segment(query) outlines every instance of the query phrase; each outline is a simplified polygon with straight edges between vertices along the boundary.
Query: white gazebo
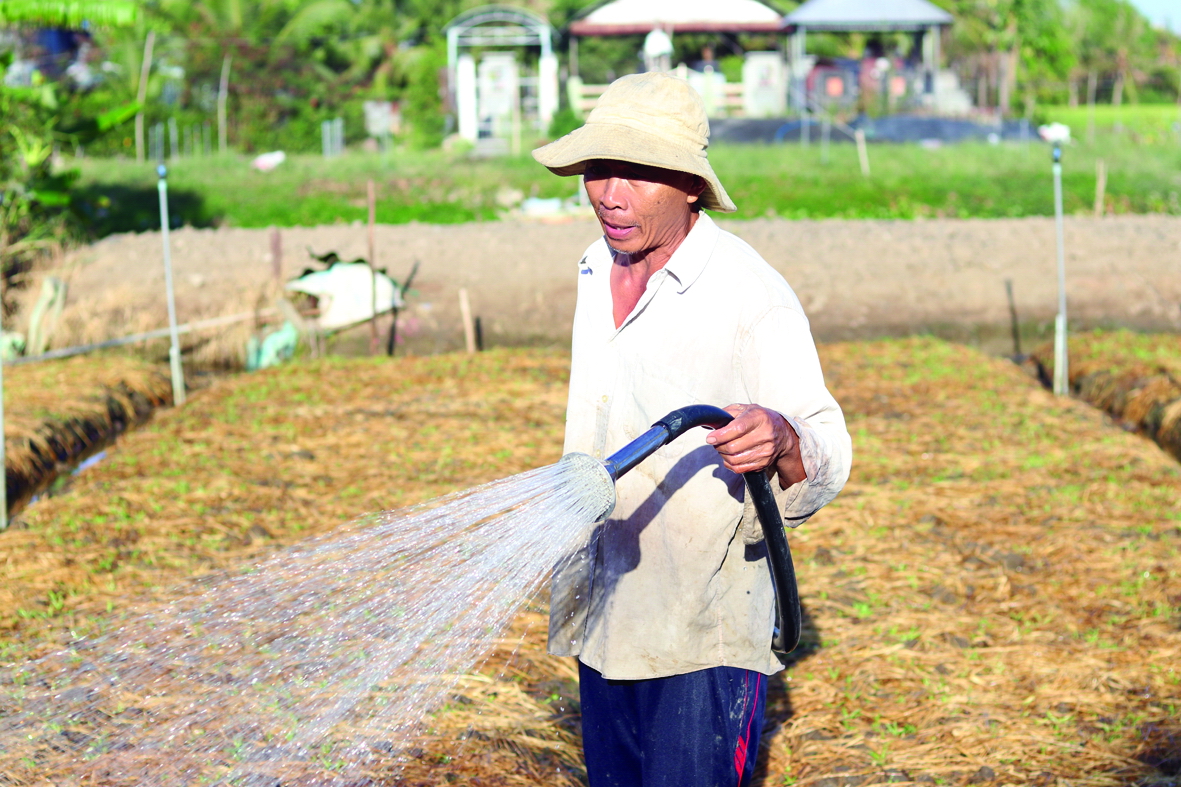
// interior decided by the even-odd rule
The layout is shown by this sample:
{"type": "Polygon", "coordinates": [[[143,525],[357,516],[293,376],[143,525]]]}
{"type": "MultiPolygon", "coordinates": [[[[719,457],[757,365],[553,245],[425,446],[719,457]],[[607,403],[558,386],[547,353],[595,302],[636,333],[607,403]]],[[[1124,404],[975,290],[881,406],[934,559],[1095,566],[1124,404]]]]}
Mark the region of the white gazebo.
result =
{"type": "MultiPolygon", "coordinates": [[[[578,69],[578,42],[580,37],[647,35],[643,53],[648,70],[668,70],[672,36],[681,33],[760,33],[776,35],[780,33],[783,16],[779,10],[760,0],[605,0],[578,14],[569,26],[570,56],[570,79],[567,86],[573,108],[582,113],[591,107],[605,86],[582,85],[578,69]]],[[[675,70],[687,78],[702,95],[708,111],[726,114],[737,112],[749,115],[776,114],[780,112],[786,90],[782,53],[777,52],[749,52],[742,84],[727,85],[722,75],[707,67],[705,74],[689,71],[683,66],[675,70]]]]}
{"type": "Polygon", "coordinates": [[[522,124],[532,124],[537,130],[545,131],[558,107],[558,60],[552,49],[554,29],[543,17],[521,8],[490,5],[470,10],[456,17],[446,27],[450,97],[457,116],[458,135],[471,141],[512,139],[517,147],[522,124]],[[525,58],[518,62],[518,54],[536,48],[539,52],[535,72],[525,58]]]}
{"type": "Polygon", "coordinates": [[[790,34],[789,60],[792,68],[793,94],[798,109],[805,109],[805,81],[814,61],[806,54],[806,36],[808,32],[909,32],[921,37],[922,66],[926,93],[934,93],[939,61],[939,30],[953,23],[952,15],[927,0],[808,0],[782,19],[782,28],[790,34]]]}
{"type": "Polygon", "coordinates": [[[570,24],[569,31],[573,37],[647,34],[656,27],[669,33],[708,32],[750,32],[778,33],[782,17],[781,12],[759,0],[651,0],[607,0],[583,12],[570,24]]]}

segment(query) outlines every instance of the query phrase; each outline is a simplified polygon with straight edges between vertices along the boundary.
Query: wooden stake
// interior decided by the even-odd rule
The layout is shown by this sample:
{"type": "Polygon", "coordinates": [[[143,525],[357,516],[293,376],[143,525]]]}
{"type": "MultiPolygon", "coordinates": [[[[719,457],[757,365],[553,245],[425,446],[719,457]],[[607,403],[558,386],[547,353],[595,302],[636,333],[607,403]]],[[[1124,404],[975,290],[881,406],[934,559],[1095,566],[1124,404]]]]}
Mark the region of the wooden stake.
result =
{"type": "Polygon", "coordinates": [[[277,283],[281,283],[282,279],[283,262],[282,255],[282,243],[281,234],[279,228],[272,228],[270,243],[271,247],[272,269],[273,275],[277,283]]]}
{"type": "Polygon", "coordinates": [[[135,139],[137,164],[145,162],[144,129],[145,118],[143,108],[145,102],[155,35],[155,31],[149,31],[146,38],[139,83],[137,91],[137,102],[140,107],[135,119],[135,139]]]}
{"type": "Polygon", "coordinates": [[[1088,71],[1087,96],[1087,117],[1086,140],[1089,145],[1094,143],[1095,127],[1095,107],[1097,84],[1097,75],[1094,69],[1088,71]]]}
{"type": "Polygon", "coordinates": [[[460,288],[458,295],[462,321],[464,330],[466,351],[469,353],[476,353],[475,329],[468,294],[466,288],[460,288]]]}
{"type": "Polygon", "coordinates": [[[228,53],[224,56],[219,85],[219,90],[217,102],[219,146],[219,153],[226,154],[228,147],[227,108],[229,78],[232,56],[228,53]]]}
{"type": "Polygon", "coordinates": [[[858,128],[854,133],[860,163],[861,171],[864,177],[870,177],[870,167],[864,131],[858,128]]]}
{"type": "Polygon", "coordinates": [[[372,318],[370,322],[371,333],[370,342],[370,355],[377,354],[380,341],[377,320],[378,316],[377,301],[377,277],[375,239],[375,187],[373,179],[368,179],[367,184],[368,216],[368,257],[371,274],[371,310],[372,318]]]}
{"type": "Polygon", "coordinates": [[[1105,163],[1103,159],[1096,160],[1096,176],[1095,197],[1093,210],[1095,217],[1102,217],[1105,213],[1105,193],[1107,178],[1105,163]]]}
{"type": "MultiPolygon", "coordinates": [[[[0,357],[0,531],[6,530],[8,524],[7,478],[6,455],[6,447],[4,423],[3,395],[4,391],[3,378],[3,359],[0,357]]],[[[0,336],[2,336],[3,277],[0,275],[0,336]]]]}

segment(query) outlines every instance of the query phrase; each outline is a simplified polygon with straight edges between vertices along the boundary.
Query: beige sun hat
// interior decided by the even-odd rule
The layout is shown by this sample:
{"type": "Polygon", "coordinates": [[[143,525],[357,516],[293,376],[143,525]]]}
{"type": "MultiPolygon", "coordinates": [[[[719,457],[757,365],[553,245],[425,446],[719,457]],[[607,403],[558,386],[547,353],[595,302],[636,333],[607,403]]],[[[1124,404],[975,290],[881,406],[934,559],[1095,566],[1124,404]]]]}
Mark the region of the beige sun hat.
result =
{"type": "Polygon", "coordinates": [[[707,160],[709,125],[702,99],[687,81],[661,72],[651,72],[620,77],[607,88],[582,127],[555,141],[533,151],[534,158],[560,177],[582,174],[588,161],[599,159],[617,160],[688,173],[701,177],[707,184],[700,201],[702,208],[733,213],[736,209],[707,160]]]}

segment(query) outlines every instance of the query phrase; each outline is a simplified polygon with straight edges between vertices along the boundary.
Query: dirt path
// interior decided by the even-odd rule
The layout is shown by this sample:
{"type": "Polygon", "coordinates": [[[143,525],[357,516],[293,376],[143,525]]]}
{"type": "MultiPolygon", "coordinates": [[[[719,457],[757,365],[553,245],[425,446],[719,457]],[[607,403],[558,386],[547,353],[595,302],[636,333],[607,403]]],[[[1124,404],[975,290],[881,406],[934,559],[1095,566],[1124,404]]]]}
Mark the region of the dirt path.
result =
{"type": "MultiPolygon", "coordinates": [[[[923,331],[1004,333],[1009,320],[1004,281],[1012,280],[1021,321],[1031,324],[1051,319],[1057,305],[1053,221],[1043,218],[1005,220],[821,221],[755,220],[722,224],[752,244],[796,289],[821,340],[923,331]]],[[[427,352],[457,347],[462,341],[456,294],[466,287],[491,343],[566,342],[572,320],[575,264],[598,233],[593,221],[579,220],[559,225],[509,221],[451,226],[415,225],[380,226],[377,231],[378,265],[400,280],[417,259],[422,265],[404,325],[414,351],[427,352]]],[[[1160,330],[1181,330],[1181,217],[1136,216],[1103,219],[1071,218],[1065,223],[1071,318],[1089,324],[1116,324],[1160,330]]],[[[54,273],[69,280],[71,297],[52,344],[59,347],[165,325],[160,239],[156,233],[112,237],[71,254],[54,273]]],[[[272,301],[276,292],[269,230],[182,230],[172,234],[179,314],[182,321],[248,311],[272,301]]],[[[345,259],[366,254],[367,231],[356,224],[282,229],[282,274],[290,278],[308,266],[307,249],[336,251],[345,259]]],[[[224,335],[219,352],[233,353],[246,338],[242,331],[224,335]]],[[[16,322],[19,328],[31,310],[29,302],[16,322]]],[[[30,302],[40,288],[35,283],[24,296],[30,302]]]]}

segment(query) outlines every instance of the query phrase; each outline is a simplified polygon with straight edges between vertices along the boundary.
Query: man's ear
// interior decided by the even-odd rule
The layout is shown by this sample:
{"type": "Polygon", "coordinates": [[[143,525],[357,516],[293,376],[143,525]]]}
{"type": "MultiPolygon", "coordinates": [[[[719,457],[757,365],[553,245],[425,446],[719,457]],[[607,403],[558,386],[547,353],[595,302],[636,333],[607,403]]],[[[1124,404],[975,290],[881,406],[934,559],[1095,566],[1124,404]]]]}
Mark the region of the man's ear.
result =
{"type": "Polygon", "coordinates": [[[687,203],[692,204],[696,203],[700,198],[706,187],[704,179],[699,176],[694,176],[694,181],[691,187],[687,193],[687,203]]]}

